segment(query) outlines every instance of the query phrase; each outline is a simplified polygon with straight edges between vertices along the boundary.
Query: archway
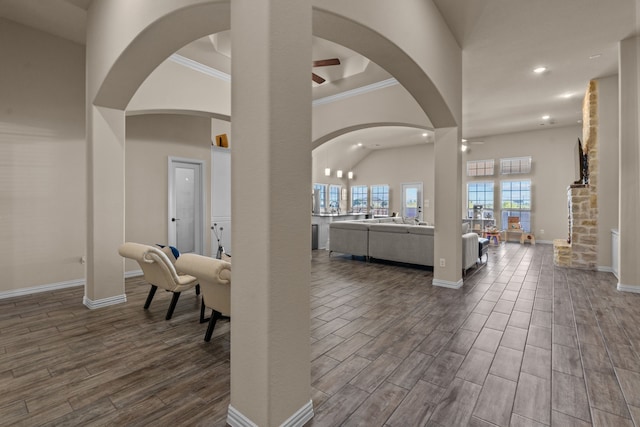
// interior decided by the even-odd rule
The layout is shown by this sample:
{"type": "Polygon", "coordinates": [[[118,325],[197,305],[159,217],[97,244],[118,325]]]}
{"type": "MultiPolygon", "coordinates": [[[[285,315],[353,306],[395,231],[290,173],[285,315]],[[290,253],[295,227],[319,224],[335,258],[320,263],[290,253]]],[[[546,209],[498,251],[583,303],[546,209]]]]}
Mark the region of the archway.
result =
{"type": "MultiPolygon", "coordinates": [[[[133,11],[128,3],[96,0],[90,7],[87,43],[88,210],[87,269],[87,306],[99,300],[106,304],[122,300],[122,262],[115,251],[123,236],[123,181],[124,111],[136,88],[155,67],[179,47],[202,36],[229,28],[229,15],[234,22],[234,60],[232,116],[237,149],[234,153],[234,194],[243,194],[246,200],[234,196],[234,222],[241,232],[234,232],[234,246],[237,254],[243,246],[252,257],[239,256],[234,262],[234,282],[240,283],[239,290],[232,292],[232,307],[237,309],[232,327],[242,331],[233,341],[232,400],[236,424],[244,413],[259,424],[280,424],[293,418],[303,419],[309,415],[310,402],[299,407],[308,392],[308,305],[300,304],[309,262],[303,259],[309,250],[308,221],[302,213],[308,210],[309,146],[299,141],[311,141],[310,99],[306,53],[311,35],[311,10],[306,2],[245,4],[245,0],[222,1],[182,0],[178,5],[146,0],[140,0],[133,11]],[[256,217],[252,200],[257,202],[263,215],[256,217]],[[293,196],[289,198],[280,196],[285,186],[293,196]],[[294,118],[288,127],[284,118],[288,113],[294,118]],[[258,74],[252,68],[256,61],[262,66],[258,74]],[[244,284],[256,294],[243,291],[244,284]],[[281,248],[276,257],[272,247],[281,248]],[[284,209],[292,218],[282,217],[284,209]],[[275,117],[278,125],[269,127],[275,117]]],[[[400,47],[404,39],[391,40],[397,35],[380,24],[389,17],[383,0],[360,2],[367,10],[381,8],[374,27],[351,17],[342,17],[339,11],[327,11],[320,20],[346,35],[342,44],[363,53],[388,70],[407,88],[436,127],[455,126],[459,111],[454,93],[441,93],[419,63],[400,47]],[[378,55],[361,42],[363,38],[372,38],[379,50],[378,55]]],[[[422,9],[418,1],[407,6],[427,15],[438,11],[422,9]]],[[[423,30],[427,40],[434,27],[426,26],[423,30]]],[[[441,58],[445,68],[452,63],[450,58],[441,58]]],[[[448,145],[455,145],[455,138],[447,138],[448,145]]]]}

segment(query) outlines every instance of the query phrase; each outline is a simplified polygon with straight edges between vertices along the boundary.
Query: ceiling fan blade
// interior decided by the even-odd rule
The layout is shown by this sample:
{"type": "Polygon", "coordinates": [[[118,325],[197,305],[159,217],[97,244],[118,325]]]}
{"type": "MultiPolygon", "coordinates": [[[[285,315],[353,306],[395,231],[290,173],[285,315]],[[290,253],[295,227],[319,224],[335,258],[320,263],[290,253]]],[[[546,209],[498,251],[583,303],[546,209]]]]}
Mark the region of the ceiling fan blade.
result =
{"type": "Polygon", "coordinates": [[[329,66],[334,65],[340,65],[340,60],[337,58],[333,58],[331,59],[326,59],[313,61],[313,67],[329,66]]]}
{"type": "Polygon", "coordinates": [[[320,84],[324,83],[326,80],[320,76],[314,73],[312,73],[312,80],[317,83],[320,84]]]}

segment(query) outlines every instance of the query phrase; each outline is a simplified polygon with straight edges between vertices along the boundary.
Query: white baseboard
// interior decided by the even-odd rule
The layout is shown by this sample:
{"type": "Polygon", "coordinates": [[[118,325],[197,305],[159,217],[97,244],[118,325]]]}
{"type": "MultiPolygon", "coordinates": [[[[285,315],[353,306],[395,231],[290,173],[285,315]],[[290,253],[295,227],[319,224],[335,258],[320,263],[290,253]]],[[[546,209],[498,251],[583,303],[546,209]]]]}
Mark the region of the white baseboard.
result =
{"type": "Polygon", "coordinates": [[[640,293],[640,286],[626,285],[618,282],[617,286],[617,290],[620,291],[634,293],[640,293]]]}
{"type": "Polygon", "coordinates": [[[548,244],[552,245],[553,243],[553,241],[551,240],[536,240],[536,244],[548,244]]]}
{"type": "Polygon", "coordinates": [[[232,427],[258,427],[258,425],[254,423],[237,410],[230,404],[228,408],[227,423],[232,427]]]}
{"type": "Polygon", "coordinates": [[[128,271],[124,273],[124,277],[125,279],[135,277],[141,276],[144,274],[142,270],[134,270],[132,271],[128,271]]]}
{"type": "Polygon", "coordinates": [[[281,427],[303,427],[307,422],[313,418],[314,414],[313,408],[313,404],[311,400],[310,400],[302,407],[281,425],[281,427]]]}
{"type": "Polygon", "coordinates": [[[463,279],[461,279],[457,282],[445,281],[446,280],[437,279],[433,278],[432,285],[442,287],[454,289],[460,289],[463,285],[463,279]]]}
{"type": "Polygon", "coordinates": [[[611,267],[607,266],[597,266],[596,269],[599,272],[608,272],[613,273],[613,269],[611,267]]]}
{"type": "Polygon", "coordinates": [[[83,286],[85,285],[85,279],[77,279],[75,280],[55,283],[31,287],[0,292],[0,299],[3,299],[27,295],[55,290],[63,289],[72,287],[83,286]]]}
{"type": "Polygon", "coordinates": [[[126,294],[121,294],[123,295],[118,295],[111,297],[101,299],[97,300],[91,300],[85,295],[83,298],[83,304],[90,309],[96,309],[108,306],[124,303],[127,301],[126,294]]]}
{"type": "MultiPolygon", "coordinates": [[[[302,427],[306,423],[313,418],[314,414],[312,401],[310,399],[307,403],[284,422],[282,423],[280,427],[302,427]]],[[[231,405],[229,405],[228,410],[227,423],[232,427],[259,427],[246,417],[231,405]]]]}

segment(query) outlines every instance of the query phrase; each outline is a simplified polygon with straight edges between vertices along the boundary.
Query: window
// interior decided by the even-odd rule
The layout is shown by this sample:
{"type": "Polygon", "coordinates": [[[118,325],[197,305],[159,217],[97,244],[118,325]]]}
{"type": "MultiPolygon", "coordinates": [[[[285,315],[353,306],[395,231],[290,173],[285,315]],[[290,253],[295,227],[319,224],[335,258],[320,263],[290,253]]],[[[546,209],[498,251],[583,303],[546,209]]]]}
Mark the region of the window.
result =
{"type": "Polygon", "coordinates": [[[325,209],[326,205],[326,193],[327,185],[325,184],[319,184],[315,183],[313,187],[315,193],[319,193],[320,207],[320,212],[321,212],[325,209]]]}
{"type": "Polygon", "coordinates": [[[516,158],[510,158],[500,159],[500,173],[505,175],[512,174],[523,174],[530,173],[531,169],[531,157],[520,157],[516,158]]]}
{"type": "Polygon", "coordinates": [[[507,227],[509,216],[515,216],[520,218],[520,223],[523,230],[531,232],[531,180],[522,180],[520,181],[503,181],[501,184],[501,223],[503,228],[507,227]]]}
{"type": "Polygon", "coordinates": [[[329,188],[329,207],[332,211],[334,210],[338,210],[340,206],[340,204],[341,186],[337,185],[330,185],[329,188]]]}
{"type": "Polygon", "coordinates": [[[467,200],[468,216],[469,218],[473,217],[473,205],[481,205],[484,209],[484,218],[489,219],[493,219],[494,199],[494,185],[493,181],[487,181],[485,182],[471,182],[467,184],[467,200]]]}
{"type": "Polygon", "coordinates": [[[372,214],[377,215],[389,215],[389,185],[371,185],[371,200],[372,214]]]}
{"type": "Polygon", "coordinates": [[[467,161],[467,176],[490,176],[494,175],[494,160],[493,159],[489,160],[467,161]]]}
{"type": "Polygon", "coordinates": [[[365,185],[361,185],[357,186],[351,186],[351,208],[352,212],[367,212],[368,204],[368,187],[365,185]]]}

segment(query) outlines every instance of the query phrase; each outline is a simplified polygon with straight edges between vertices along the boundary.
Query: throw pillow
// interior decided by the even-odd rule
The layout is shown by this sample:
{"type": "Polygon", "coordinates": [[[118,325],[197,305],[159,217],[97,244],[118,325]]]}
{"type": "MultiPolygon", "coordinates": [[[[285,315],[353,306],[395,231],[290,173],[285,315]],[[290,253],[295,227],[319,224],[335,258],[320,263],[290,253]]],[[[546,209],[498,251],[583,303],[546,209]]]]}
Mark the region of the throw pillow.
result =
{"type": "Polygon", "coordinates": [[[180,254],[179,250],[175,247],[171,246],[167,246],[159,244],[156,244],[156,246],[160,247],[163,252],[165,253],[172,263],[176,263],[175,262],[180,255],[180,254]]]}

